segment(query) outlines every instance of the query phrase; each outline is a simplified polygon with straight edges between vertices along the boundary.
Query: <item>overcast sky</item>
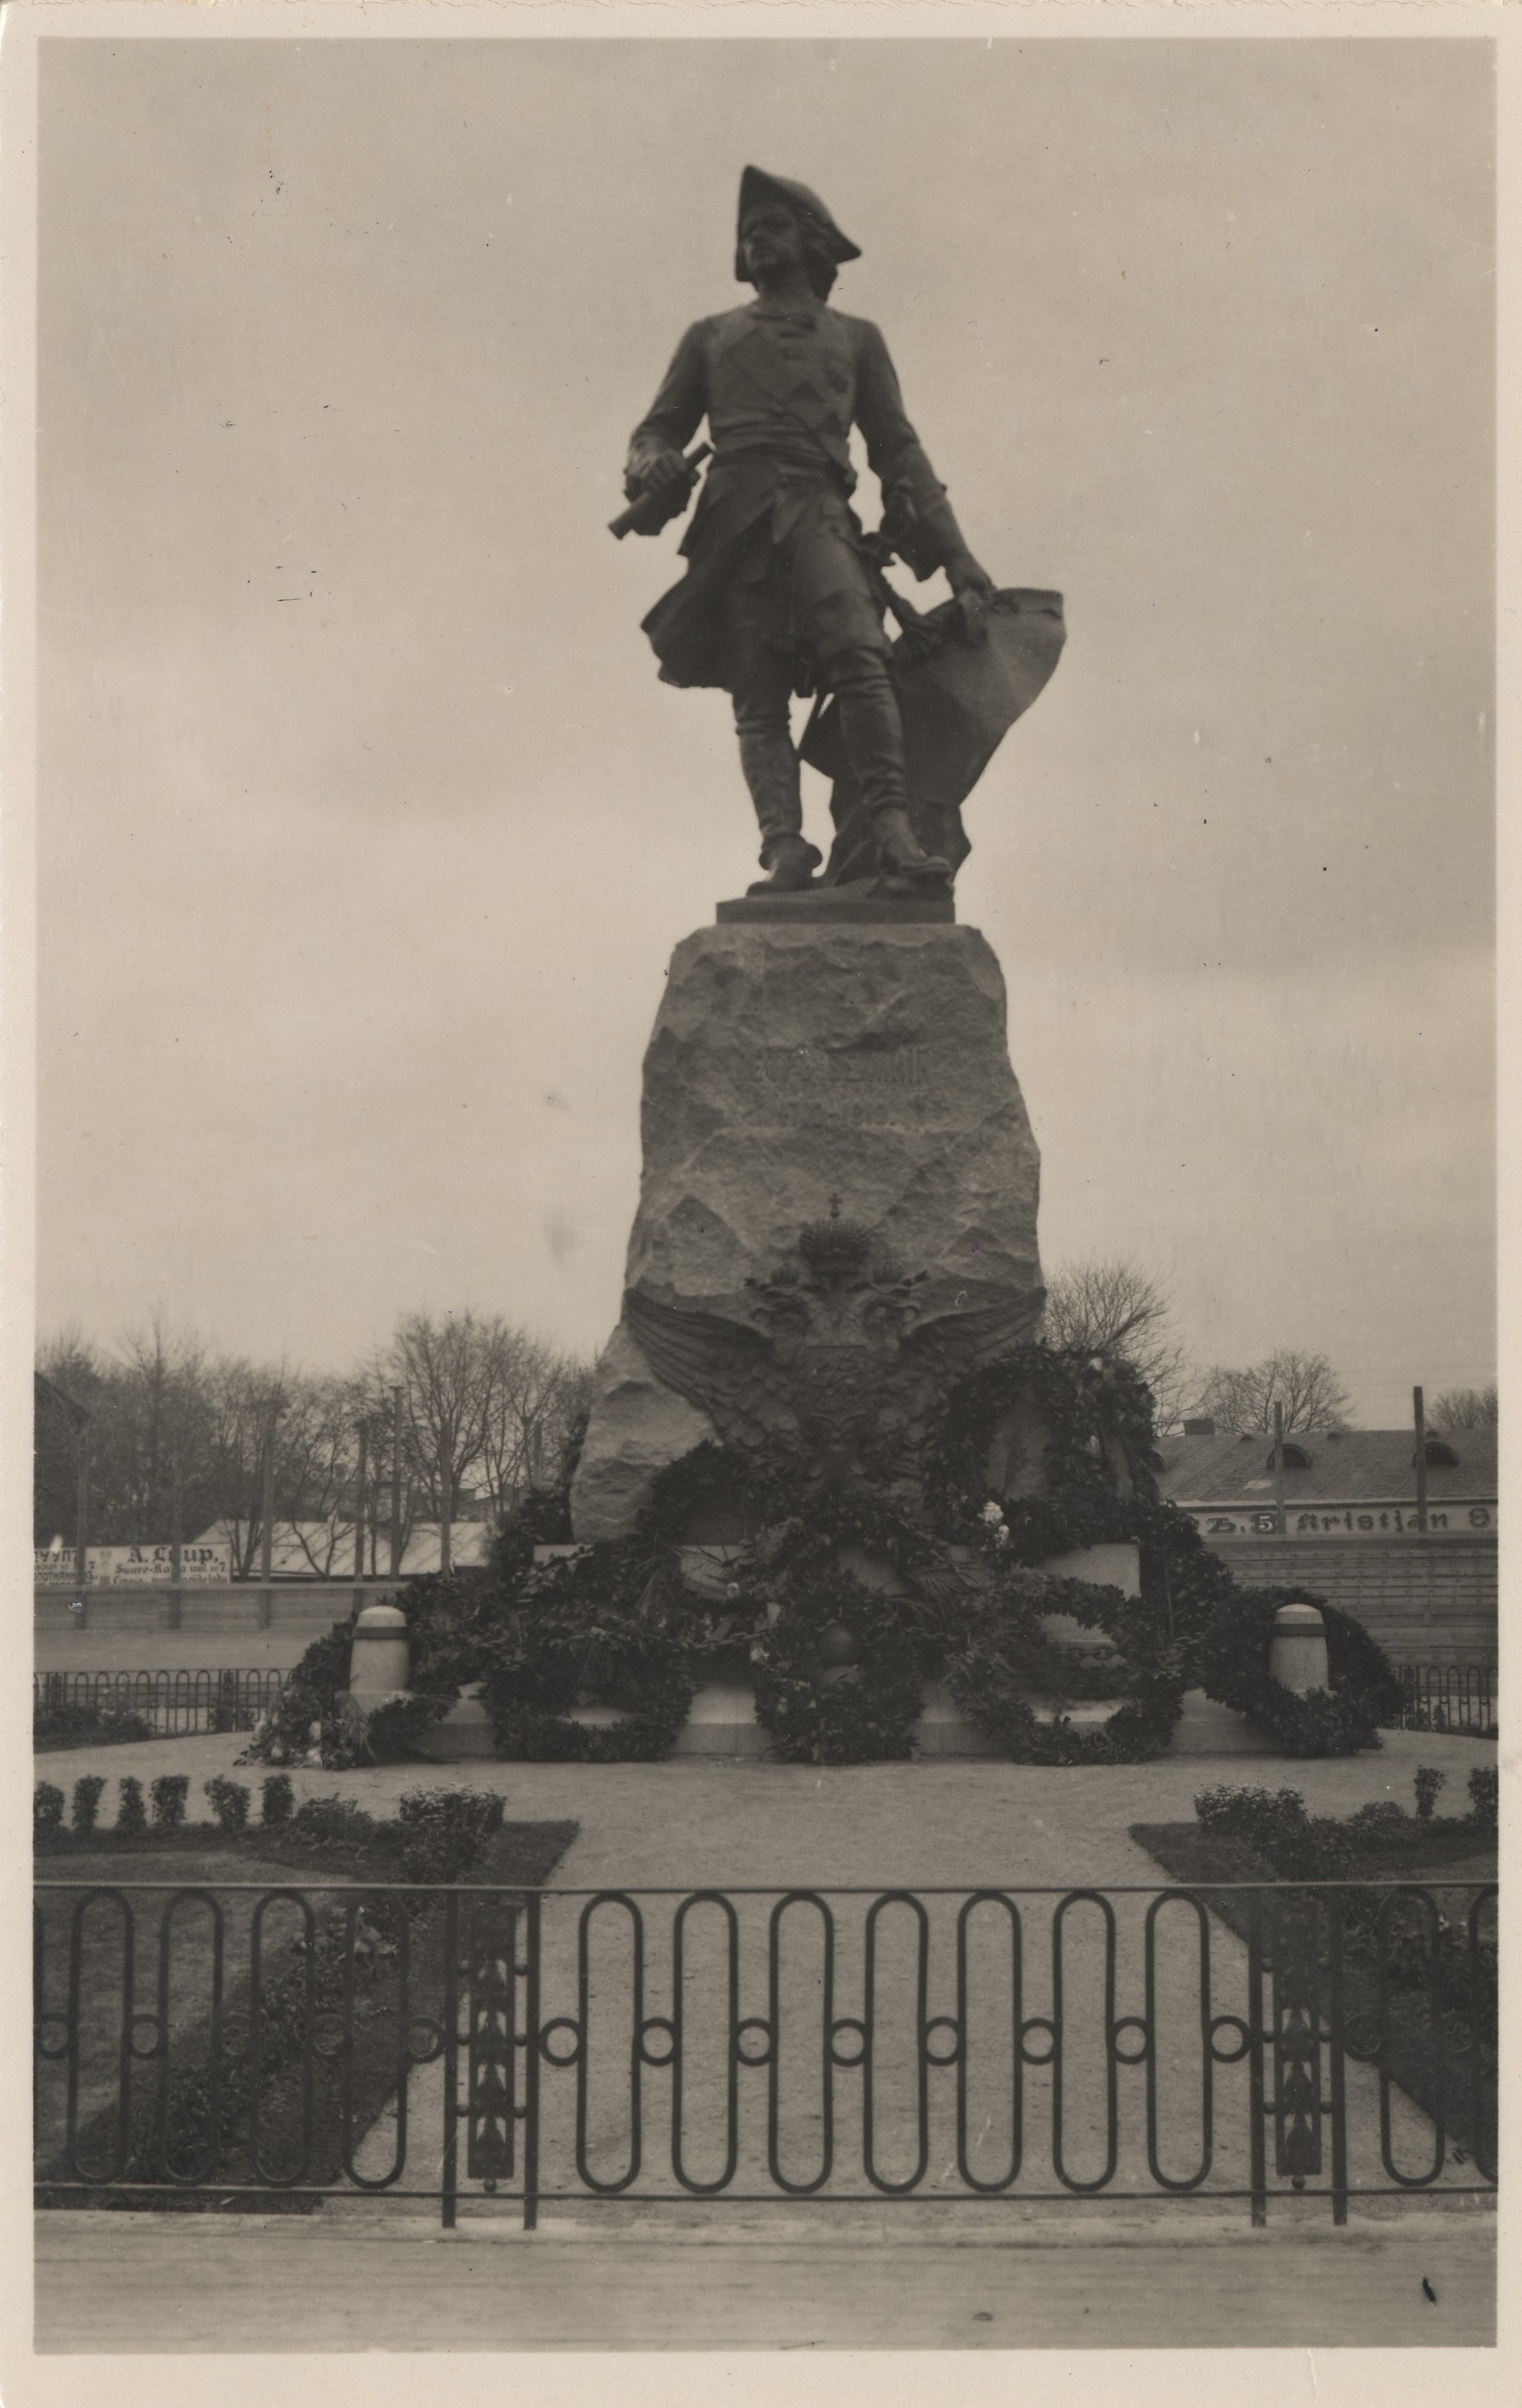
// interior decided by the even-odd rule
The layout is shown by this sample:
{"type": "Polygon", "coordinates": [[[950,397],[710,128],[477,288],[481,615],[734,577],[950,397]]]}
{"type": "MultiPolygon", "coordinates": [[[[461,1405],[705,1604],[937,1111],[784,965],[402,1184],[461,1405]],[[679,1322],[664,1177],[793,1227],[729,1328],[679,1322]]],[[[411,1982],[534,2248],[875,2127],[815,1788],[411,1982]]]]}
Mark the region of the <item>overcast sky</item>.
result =
{"type": "Polygon", "coordinates": [[[1491,96],[1488,46],[1457,41],[53,42],[41,81],[40,1321],[111,1341],[155,1309],[217,1345],[337,1369],[413,1305],[495,1309],[588,1350],[613,1326],[638,1179],[639,1066],[671,947],[754,875],[754,835],[723,696],[661,688],[638,621],[675,574],[674,540],[611,542],[624,446],[688,322],[731,305],[735,183],[748,159],[814,184],[864,251],[835,297],[883,325],[916,424],[976,550],[1000,581],[1062,590],[1070,637],[1059,673],[973,796],[958,905],[1004,964],[1012,1054],[1043,1154],[1043,1257],[1131,1256],[1173,1286],[1182,1332],[1202,1363],[1249,1361],[1279,1342],[1326,1349],[1369,1423],[1403,1418],[1414,1379],[1434,1389],[1492,1376],[1491,96]]]}

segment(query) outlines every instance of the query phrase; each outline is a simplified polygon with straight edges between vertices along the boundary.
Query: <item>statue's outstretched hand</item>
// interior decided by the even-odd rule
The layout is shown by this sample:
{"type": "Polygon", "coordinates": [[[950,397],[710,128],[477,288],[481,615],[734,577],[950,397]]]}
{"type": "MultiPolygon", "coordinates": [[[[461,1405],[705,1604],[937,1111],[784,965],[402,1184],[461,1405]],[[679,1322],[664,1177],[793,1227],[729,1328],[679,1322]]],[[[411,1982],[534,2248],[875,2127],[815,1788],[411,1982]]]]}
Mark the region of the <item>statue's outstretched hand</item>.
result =
{"type": "Polygon", "coordinates": [[[946,574],[955,598],[960,606],[965,631],[969,640],[975,643],[983,640],[985,631],[982,624],[984,609],[995,592],[994,580],[969,552],[964,551],[952,555],[945,564],[946,574]]]}
{"type": "Polygon", "coordinates": [[[945,564],[946,573],[954,595],[959,598],[969,592],[986,602],[995,593],[995,581],[969,552],[961,552],[952,555],[945,564]]]}

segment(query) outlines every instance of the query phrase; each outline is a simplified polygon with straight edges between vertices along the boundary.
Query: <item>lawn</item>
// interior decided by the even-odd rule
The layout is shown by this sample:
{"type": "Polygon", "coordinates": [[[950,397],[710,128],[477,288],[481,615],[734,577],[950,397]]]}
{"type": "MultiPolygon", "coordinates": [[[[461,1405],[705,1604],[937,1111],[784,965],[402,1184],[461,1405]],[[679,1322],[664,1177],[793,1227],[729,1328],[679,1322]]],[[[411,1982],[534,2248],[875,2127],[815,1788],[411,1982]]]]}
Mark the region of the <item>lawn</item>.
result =
{"type": "MultiPolygon", "coordinates": [[[[78,1947],[80,2005],[75,2050],[39,2067],[36,2134],[40,2204],[311,2209],[315,2186],[340,2182],[365,2133],[409,2073],[412,2051],[431,2050],[443,2000],[443,1910],[436,1890],[412,1889],[403,1900],[380,1889],[403,1881],[401,1826],[380,1822],[366,1833],[319,1842],[262,1828],[236,1837],[205,1824],[136,1836],[108,1831],[54,1845],[39,1857],[38,1992],[49,2047],[65,2043],[71,1946],[78,1947]],[[103,1892],[75,1920],[78,1899],[48,1883],[99,1884],[103,1892]],[[62,2182],[131,2183],[132,2176],[166,2188],[60,2189],[62,2182]],[[252,1949],[258,1936],[261,2011],[252,2029],[252,1949]],[[295,1890],[310,1900],[264,1904],[268,1892],[295,1890]],[[339,2056],[323,2053],[348,2031],[348,2079],[339,2056]],[[229,2190],[171,2186],[212,2177],[229,2190]],[[74,2166],[67,2164],[71,2086],[74,2166]]],[[[576,1823],[502,1824],[463,1879],[519,1892],[545,1882],[577,1833],[576,1823]]]]}

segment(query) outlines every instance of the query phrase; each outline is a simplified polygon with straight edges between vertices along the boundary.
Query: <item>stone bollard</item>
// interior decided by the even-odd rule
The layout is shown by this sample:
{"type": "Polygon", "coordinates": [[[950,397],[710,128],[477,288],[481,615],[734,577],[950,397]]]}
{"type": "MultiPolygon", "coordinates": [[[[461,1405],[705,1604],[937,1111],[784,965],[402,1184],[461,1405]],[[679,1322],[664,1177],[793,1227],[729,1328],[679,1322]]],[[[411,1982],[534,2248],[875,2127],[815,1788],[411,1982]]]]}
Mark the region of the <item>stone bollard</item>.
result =
{"type": "Polygon", "coordinates": [[[409,1675],[409,1645],[405,1614],[395,1605],[372,1604],[363,1609],[353,1628],[350,1672],[350,1693],[366,1711],[371,1711],[381,1698],[407,1688],[409,1675]]]}
{"type": "Polygon", "coordinates": [[[1292,1602],[1280,1607],[1275,1614],[1270,1654],[1269,1669],[1271,1677],[1290,1691],[1302,1696],[1313,1690],[1330,1690],[1325,1626],[1320,1612],[1311,1605],[1292,1602]]]}

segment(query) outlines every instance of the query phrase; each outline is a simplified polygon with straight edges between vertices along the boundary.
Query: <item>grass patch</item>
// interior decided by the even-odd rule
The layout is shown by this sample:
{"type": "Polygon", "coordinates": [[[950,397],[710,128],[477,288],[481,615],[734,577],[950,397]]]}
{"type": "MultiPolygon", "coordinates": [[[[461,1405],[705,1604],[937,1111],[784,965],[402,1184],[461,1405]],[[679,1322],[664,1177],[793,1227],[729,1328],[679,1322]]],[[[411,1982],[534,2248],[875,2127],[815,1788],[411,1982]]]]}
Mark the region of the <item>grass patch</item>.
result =
{"type": "MultiPolygon", "coordinates": [[[[1428,1981],[1390,1986],[1387,2038],[1371,2058],[1423,2112],[1444,2128],[1454,2163],[1466,2167],[1478,2156],[1488,2170],[1495,2167],[1497,2143],[1497,2034],[1494,1995],[1465,2002],[1444,2014],[1444,2048],[1435,2061],[1428,1981]]],[[[1497,1879],[1497,1848],[1476,1844],[1475,1832],[1461,1822],[1431,1820],[1383,1846],[1360,1849],[1356,1878],[1372,1885],[1418,1879],[1432,1890],[1439,1912],[1462,1930],[1479,1886],[1497,1879]]],[[[1130,1835],[1173,1880],[1189,1887],[1240,1938],[1248,1935],[1250,1902],[1222,1885],[1264,1882],[1293,1888],[1243,1838],[1212,1833],[1193,1822],[1130,1826],[1130,1835]]],[[[1381,1986],[1371,1937],[1354,1930],[1344,1943],[1345,2015],[1361,2046],[1379,2032],[1381,1986]]]]}
{"type": "MultiPolygon", "coordinates": [[[[360,1880],[378,1884],[403,1883],[402,1852],[407,1835],[399,1822],[377,1822],[374,1841],[309,1840],[258,1825],[240,1835],[225,1834],[214,1824],[186,1824],[174,1830],[127,1834],[109,1829],[36,1852],[37,1881],[138,1882],[151,1879],[162,1867],[166,1889],[187,1883],[207,1884],[268,1880],[271,1885],[360,1880]]],[[[543,1883],[580,1830],[577,1822],[506,1823],[485,1843],[477,1866],[460,1878],[470,1883],[538,1885],[543,1883]]]]}
{"type": "MultiPolygon", "coordinates": [[[[126,1899],[132,1924],[106,1899],[88,1911],[83,1933],[73,2168],[67,2163],[67,2063],[42,2065],[36,2141],[38,2205],[201,2210],[225,2205],[258,2213],[310,2212],[321,2203],[312,2186],[343,2184],[346,2133],[352,2153],[397,2088],[407,2031],[416,2017],[439,2018],[444,1994],[444,1909],[436,1888],[414,1887],[396,1895],[408,1834],[401,1823],[375,1823],[365,1836],[311,1840],[280,1828],[231,1835],[209,1824],[143,1834],[95,1833],[46,1849],[37,1866],[39,1882],[151,1883],[126,1899]],[[248,2047],[254,1915],[263,1894],[285,1888],[310,1893],[311,1929],[294,1904],[266,1906],[262,1928],[259,2078],[248,2047]],[[352,2044],[347,2116],[341,2059],[302,2047],[309,2002],[334,2036],[352,1997],[352,2044]],[[130,2058],[122,2089],[123,2004],[129,1970],[133,2010],[159,2019],[137,2028],[136,2046],[159,2052],[130,2058]],[[216,1889],[234,1881],[260,1885],[216,1900],[182,1899],[168,1922],[171,1944],[161,1952],[165,1912],[177,1892],[216,1889]],[[223,2045],[217,2080],[211,2078],[212,2011],[220,1931],[223,2045]],[[134,2186],[188,2176],[198,2186],[164,2190],[134,2186]],[[53,2186],[83,2180],[92,2187],[65,2192],[53,2186]]],[[[548,1879],[580,1828],[573,1822],[505,1824],[484,1840],[463,1881],[521,1895],[548,1879]]],[[[43,1898],[48,1930],[42,1961],[43,2009],[57,2014],[66,2005],[72,1898],[43,1898]]]]}

